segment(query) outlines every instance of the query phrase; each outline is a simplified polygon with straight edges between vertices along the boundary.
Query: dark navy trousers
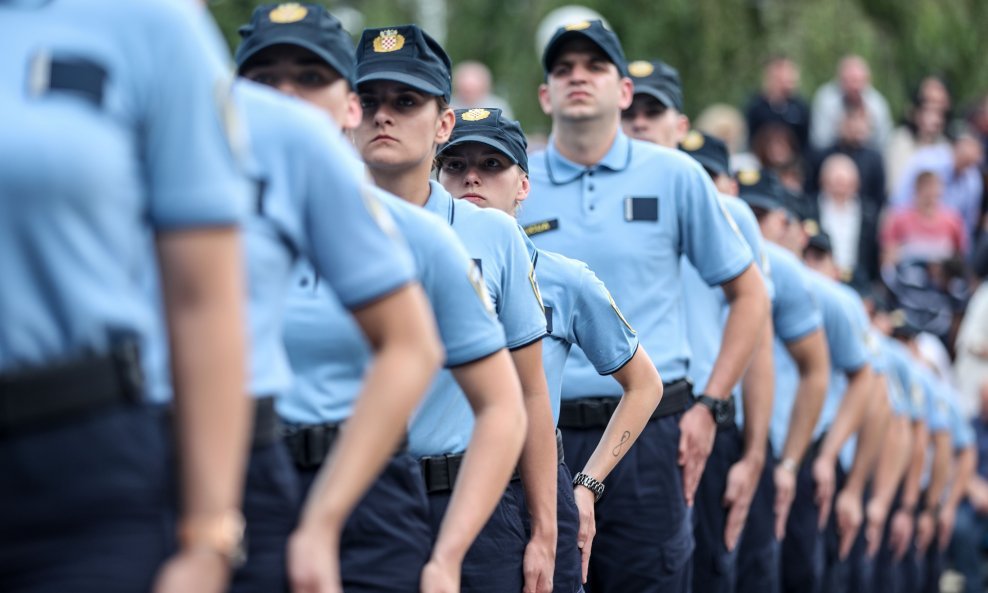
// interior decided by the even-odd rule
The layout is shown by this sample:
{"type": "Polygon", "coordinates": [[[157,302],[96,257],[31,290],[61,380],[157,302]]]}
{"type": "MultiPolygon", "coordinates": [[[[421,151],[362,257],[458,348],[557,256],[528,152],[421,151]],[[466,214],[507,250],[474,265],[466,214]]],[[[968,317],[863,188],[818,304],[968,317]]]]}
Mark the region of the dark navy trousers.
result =
{"type": "Polygon", "coordinates": [[[822,586],[825,566],[825,550],[823,533],[818,527],[818,518],[819,510],[814,501],[816,486],[812,474],[812,466],[816,457],[816,446],[807,453],[797,475],[796,495],[787,522],[785,539],[782,543],[781,564],[781,590],[786,593],[817,593],[825,591],[822,586]]]}
{"type": "MultiPolygon", "coordinates": [[[[368,593],[386,591],[400,593],[418,593],[421,572],[431,553],[433,539],[429,503],[418,460],[405,453],[394,456],[361,500],[345,524],[341,540],[341,562],[340,567],[344,590],[348,593],[368,593]]],[[[307,497],[318,470],[297,470],[303,491],[307,497]]]]}
{"type": "Polygon", "coordinates": [[[775,535],[775,516],[774,505],[776,493],[774,479],[776,463],[770,446],[768,446],[765,463],[742,536],[738,548],[736,592],[741,593],[780,593],[780,563],[781,546],[775,535]]]}
{"type": "MultiPolygon", "coordinates": [[[[522,520],[520,504],[511,486],[506,490],[490,518],[468,551],[462,566],[461,593],[514,593],[522,590],[524,584],[523,573],[523,557],[528,540],[522,520]]],[[[450,499],[450,493],[433,493],[428,496],[431,509],[431,521],[433,537],[437,534],[450,499]]]]}
{"type": "Polygon", "coordinates": [[[723,503],[729,469],[741,458],[742,440],[738,428],[733,423],[730,427],[718,429],[711,454],[708,459],[696,493],[694,509],[694,536],[696,545],[693,557],[693,590],[708,593],[733,593],[736,587],[737,575],[737,548],[729,553],[723,540],[727,522],[728,510],[723,503]]]}
{"type": "Polygon", "coordinates": [[[0,557],[0,591],[10,593],[147,593],[161,564],[175,550],[173,481],[168,441],[160,410],[140,405],[119,405],[52,427],[0,439],[0,557]]]}
{"type": "Polygon", "coordinates": [[[246,525],[247,562],[234,573],[230,593],[274,593],[288,591],[286,560],[286,549],[288,538],[295,527],[301,496],[299,481],[285,445],[280,440],[271,444],[255,447],[251,450],[247,470],[243,509],[246,525]]]}
{"type": "MultiPolygon", "coordinates": [[[[586,590],[590,593],[683,593],[691,591],[692,570],[691,561],[694,545],[691,513],[685,503],[681,470],[677,463],[681,413],[649,421],[638,439],[605,481],[606,491],[596,506],[597,531],[593,546],[586,590]]],[[[562,429],[567,458],[573,467],[584,467],[603,434],[603,428],[562,429]]]]}
{"type": "MultiPolygon", "coordinates": [[[[558,593],[578,593],[583,590],[582,581],[582,556],[576,542],[579,530],[579,512],[575,502],[572,481],[573,477],[565,462],[558,464],[557,503],[557,539],[556,562],[553,580],[553,592],[558,593]]],[[[521,481],[513,481],[510,487],[520,507],[522,520],[526,530],[526,537],[531,537],[530,518],[525,502],[524,491],[521,481]]]]}

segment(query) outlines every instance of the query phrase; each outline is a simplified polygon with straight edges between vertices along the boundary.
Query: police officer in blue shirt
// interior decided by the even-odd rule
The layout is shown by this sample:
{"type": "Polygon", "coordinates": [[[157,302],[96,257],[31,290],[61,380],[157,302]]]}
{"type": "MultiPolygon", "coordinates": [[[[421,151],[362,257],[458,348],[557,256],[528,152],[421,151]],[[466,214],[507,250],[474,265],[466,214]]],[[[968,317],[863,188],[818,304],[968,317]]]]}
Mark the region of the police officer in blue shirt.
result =
{"type": "Polygon", "coordinates": [[[239,505],[248,421],[242,374],[241,274],[237,229],[247,192],[223,123],[231,113],[227,95],[229,84],[217,34],[205,16],[189,4],[150,0],[126,4],[66,0],[58,3],[6,2],[0,6],[4,59],[0,66],[0,108],[8,119],[0,142],[0,265],[5,279],[0,284],[0,487],[0,590],[134,592],[222,591],[239,552],[243,523],[239,505]],[[153,305],[140,281],[142,269],[160,265],[179,404],[180,511],[176,528],[165,427],[148,402],[144,376],[149,346],[166,338],[155,333],[153,305]]]}
{"type": "MultiPolygon", "coordinates": [[[[564,461],[559,460],[557,513],[559,526],[554,583],[554,591],[581,591],[589,561],[594,529],[594,503],[603,493],[603,484],[590,476],[605,478],[627,453],[663,395],[661,379],[631,326],[627,323],[605,287],[587,265],[552,252],[537,250],[530,244],[546,314],[548,335],[543,339],[543,362],[549,386],[554,420],[559,421],[564,365],[573,345],[582,348],[601,375],[612,375],[625,391],[622,399],[606,403],[615,405],[602,441],[596,443],[588,463],[574,479],[564,461]]],[[[440,182],[455,198],[467,200],[483,208],[493,208],[514,216],[529,194],[527,143],[520,126],[495,108],[456,110],[456,122],[450,140],[440,148],[437,158],[440,182]]],[[[517,497],[524,496],[519,483],[513,485],[517,497]]]]}
{"type": "Polygon", "coordinates": [[[813,431],[825,396],[829,372],[829,358],[822,326],[822,318],[804,275],[802,263],[778,244],[788,224],[788,216],[780,198],[779,183],[773,172],[741,171],[734,189],[753,211],[764,239],[763,247],[771,274],[773,287],[772,320],[774,333],[773,352],[775,386],[769,434],[770,448],[739,549],[737,590],[742,591],[779,591],[780,565],[780,541],[784,535],[790,507],[794,498],[798,471],[808,481],[810,463],[802,463],[812,443],[813,431]]]}
{"type": "MultiPolygon", "coordinates": [[[[499,212],[482,210],[467,202],[455,201],[430,175],[437,146],[447,140],[456,120],[448,104],[451,93],[450,61],[442,47],[415,25],[364,30],[357,47],[357,87],[365,117],[354,131],[355,143],[377,185],[439,217],[451,226],[478,266],[502,327],[522,387],[529,427],[519,469],[532,519],[532,538],[526,541],[516,501],[510,490],[503,491],[499,507],[463,559],[462,582],[463,591],[516,590],[546,591],[551,588],[557,534],[556,515],[557,448],[545,376],[542,368],[541,341],[546,332],[546,321],[533,269],[523,238],[513,219],[499,212]]],[[[445,373],[410,426],[410,451],[421,459],[432,511],[433,532],[442,534],[461,529],[457,516],[466,500],[450,501],[450,492],[472,425],[472,416],[451,377],[445,373]]]]}
{"type": "MultiPolygon", "coordinates": [[[[786,535],[782,548],[782,590],[805,590],[820,586],[824,575],[826,552],[821,532],[827,524],[836,489],[838,455],[845,442],[859,428],[870,401],[873,376],[868,360],[859,312],[860,301],[852,301],[834,281],[814,271],[804,268],[804,274],[821,312],[830,356],[831,369],[825,401],[813,433],[814,445],[809,459],[797,477],[797,493],[787,521],[786,535]]],[[[857,491],[867,474],[861,471],[843,492],[842,513],[853,517],[855,508],[854,500],[861,504],[857,491]]],[[[801,255],[805,247],[806,235],[791,232],[791,227],[803,227],[794,223],[786,225],[779,237],[787,248],[801,255]]],[[[786,209],[795,212],[793,205],[787,200],[786,209]]],[[[852,530],[846,529],[842,532],[850,534],[852,530]]]]}
{"type": "MultiPolygon", "coordinates": [[[[745,373],[743,403],[734,416],[744,427],[744,436],[733,421],[718,429],[714,447],[698,488],[695,518],[694,590],[734,592],[737,579],[737,556],[735,552],[765,461],[774,385],[772,354],[773,339],[771,326],[766,322],[755,356],[745,373]]],[[[721,344],[726,306],[722,291],[708,287],[688,261],[682,261],[684,307],[687,321],[687,333],[692,353],[690,377],[700,385],[707,382],[721,344]]],[[[730,172],[726,145],[719,140],[693,130],[684,136],[679,147],[702,165],[716,186],[730,191],[736,186],[730,172]]],[[[750,208],[740,199],[722,192],[720,198],[722,205],[752,251],[772,294],[759,226],[750,208]]],[[[733,390],[730,403],[741,397],[740,385],[733,390]]]]}
{"type": "MultiPolygon", "coordinates": [[[[388,407],[396,413],[392,418],[368,411],[355,424],[377,424],[388,437],[383,443],[367,442],[359,468],[352,469],[347,483],[353,490],[338,498],[322,500],[317,508],[306,512],[337,520],[321,522],[316,530],[321,534],[341,527],[342,519],[330,514],[340,504],[344,517],[374,476],[399,439],[410,410],[424,392],[440,359],[435,330],[420,289],[413,282],[413,266],[391,223],[367,193],[358,164],[325,115],[252,82],[239,81],[233,94],[245,117],[247,134],[254,139],[247,166],[258,187],[245,227],[251,360],[249,390],[255,399],[254,433],[245,496],[249,563],[234,575],[233,592],[280,590],[286,586],[286,542],[296,523],[298,486],[291,462],[283,444],[274,408],[276,398],[290,389],[291,372],[281,338],[281,312],[291,267],[300,254],[309,258],[342,303],[353,312],[381,357],[367,378],[366,395],[370,409],[388,407]],[[406,357],[416,362],[417,372],[395,379],[402,365],[394,360],[406,357]]],[[[254,24],[262,27],[301,17],[294,7],[268,7],[254,24]]],[[[154,381],[167,391],[167,377],[154,381]]],[[[307,553],[323,551],[326,544],[307,553]]]]}
{"type": "MultiPolygon", "coordinates": [[[[871,554],[865,554],[864,534],[861,529],[864,517],[862,504],[866,494],[865,488],[883,444],[890,414],[890,404],[885,376],[887,366],[878,343],[872,333],[870,321],[861,298],[852,288],[839,282],[840,273],[832,257],[832,250],[829,238],[824,232],[810,238],[804,253],[804,260],[809,268],[834,281],[834,285],[844,298],[858,333],[863,340],[874,377],[860,427],[849,438],[840,449],[834,512],[827,528],[827,570],[825,586],[830,590],[843,590],[856,591],[870,587],[872,566],[870,560],[871,554]]],[[[884,516],[871,516],[870,521],[873,541],[877,539],[876,527],[884,521],[884,516]]]]}
{"type": "MultiPolygon", "coordinates": [[[[389,211],[411,247],[420,278],[432,304],[446,348],[446,360],[478,410],[475,439],[488,441],[486,461],[483,448],[470,447],[476,459],[488,467],[480,487],[507,483],[513,441],[519,449],[523,426],[517,419],[523,413],[517,386],[504,346],[504,335],[489,307],[475,266],[443,221],[378,190],[383,207],[389,211]]],[[[344,437],[334,448],[342,421],[353,427],[355,400],[370,361],[370,351],[358,328],[309,261],[300,263],[293,274],[284,335],[293,369],[297,374],[295,386],[279,404],[279,413],[292,424],[287,439],[305,490],[309,490],[318,469],[332,449],[330,467],[344,456],[344,437]]],[[[397,453],[349,518],[339,543],[342,582],[346,590],[419,590],[420,574],[433,546],[419,464],[406,453],[397,453]]],[[[266,23],[269,14],[286,7],[262,7],[255,12],[254,27],[241,29],[245,39],[238,54],[243,74],[297,95],[346,121],[355,66],[351,40],[338,21],[320,6],[302,5],[306,12],[292,21],[280,16],[277,23],[266,23]]],[[[299,552],[292,564],[292,579],[298,587],[319,585],[320,569],[328,565],[326,557],[307,553],[297,535],[292,550],[299,552]]],[[[326,475],[310,495],[309,509],[340,488],[326,475]]],[[[424,591],[436,585],[436,578],[423,580],[424,591]]],[[[471,511],[485,517],[475,506],[471,511]]]]}
{"type": "Polygon", "coordinates": [[[634,85],[634,95],[631,105],[622,111],[621,118],[623,130],[630,137],[668,147],[673,147],[685,138],[690,126],[689,119],[684,113],[684,100],[680,75],[676,69],[661,60],[636,60],[628,63],[628,73],[634,85]]]}
{"type": "MultiPolygon", "coordinates": [[[[543,52],[546,81],[539,89],[540,104],[554,121],[548,150],[529,157],[532,196],[521,216],[522,225],[533,225],[535,245],[586,262],[612,291],[666,383],[662,401],[635,446],[606,480],[608,492],[597,504],[597,532],[590,564],[589,583],[593,591],[684,591],[690,589],[693,540],[690,507],[716,432],[715,416],[726,420],[727,398],[749,360],[769,309],[764,287],[749,250],[724,213],[710,179],[696,162],[679,152],[628,139],[620,130],[620,112],[632,102],[632,85],[618,38],[598,21],[583,21],[558,28],[543,52]],[[679,255],[684,252],[709,285],[723,285],[731,305],[722,350],[695,409],[689,410],[694,398],[687,377],[690,356],[683,326],[679,255]]],[[[598,374],[583,351],[574,349],[565,368],[562,413],[580,420],[561,425],[566,447],[578,467],[587,462],[577,451],[588,452],[601,439],[607,416],[598,414],[601,398],[620,397],[620,385],[598,374]]]]}

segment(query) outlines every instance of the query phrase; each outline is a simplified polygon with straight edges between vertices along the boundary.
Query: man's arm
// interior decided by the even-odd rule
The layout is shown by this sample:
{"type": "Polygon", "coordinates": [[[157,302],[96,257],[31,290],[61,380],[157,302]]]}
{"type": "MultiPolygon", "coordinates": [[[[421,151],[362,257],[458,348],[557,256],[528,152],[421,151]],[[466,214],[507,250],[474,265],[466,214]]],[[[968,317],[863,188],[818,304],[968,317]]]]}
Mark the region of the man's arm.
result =
{"type": "Polygon", "coordinates": [[[896,493],[903,482],[911,460],[913,435],[909,418],[894,415],[890,422],[879,457],[872,485],[872,493],[865,510],[866,536],[869,556],[874,556],[880,544],[886,518],[890,510],[896,493]]]}
{"type": "MultiPolygon", "coordinates": [[[[720,351],[703,394],[726,400],[749,364],[768,318],[770,305],[764,283],[756,266],[750,265],[745,271],[722,286],[730,306],[730,311],[726,323],[720,351]]],[[[684,495],[688,505],[692,506],[695,493],[707,459],[712,449],[716,430],[716,426],[709,411],[701,406],[695,406],[684,414],[680,422],[681,434],[678,463],[683,467],[684,495]]]]}
{"type": "Polygon", "coordinates": [[[956,469],[938,521],[939,543],[941,550],[945,550],[950,543],[956,519],[956,511],[962,500],[966,498],[969,486],[975,473],[977,462],[977,448],[972,444],[960,450],[957,454],[955,462],[956,469]]]}
{"type": "Polygon", "coordinates": [[[939,506],[952,469],[952,452],[951,435],[947,430],[933,433],[932,438],[934,449],[934,453],[930,479],[923,501],[923,505],[917,521],[916,546],[920,553],[925,553],[935,534],[936,525],[939,518],[939,506]]]}
{"type": "Polygon", "coordinates": [[[775,378],[773,362],[773,348],[774,334],[770,317],[765,326],[754,356],[742,380],[744,416],[743,455],[728,471],[723,504],[729,508],[724,534],[725,544],[728,550],[734,550],[746,521],[751,504],[764,466],[769,427],[774,399],[775,378]]]}
{"type": "Polygon", "coordinates": [[[853,462],[844,487],[836,498],[835,508],[839,538],[839,556],[844,559],[848,555],[863,521],[863,502],[865,485],[874,468],[875,463],[881,450],[891,413],[884,375],[876,375],[872,382],[877,388],[872,391],[865,418],[858,433],[858,441],[853,462]]]}
{"type": "Polygon", "coordinates": [[[825,526],[833,496],[835,479],[834,472],[840,450],[851,435],[860,429],[869,405],[874,376],[868,363],[848,374],[848,385],[834,421],[824,440],[814,465],[813,472],[817,487],[815,501],[819,509],[819,525],[821,529],[825,526]]]}

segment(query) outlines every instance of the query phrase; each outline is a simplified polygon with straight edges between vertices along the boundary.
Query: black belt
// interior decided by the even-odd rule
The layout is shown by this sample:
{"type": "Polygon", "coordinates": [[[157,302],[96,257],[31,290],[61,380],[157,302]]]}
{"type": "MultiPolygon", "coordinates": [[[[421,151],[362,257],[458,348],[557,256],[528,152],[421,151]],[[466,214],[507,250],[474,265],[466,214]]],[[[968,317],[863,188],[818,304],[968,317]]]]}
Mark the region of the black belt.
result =
{"type": "MultiPolygon", "coordinates": [[[[558,424],[562,428],[572,429],[603,428],[607,426],[620,401],[620,397],[590,397],[562,402],[558,424]]],[[[675,414],[688,408],[693,399],[692,384],[685,378],[671,383],[664,385],[662,399],[650,418],[656,419],[675,414]]]]}
{"type": "MultiPolygon", "coordinates": [[[[288,425],[281,427],[281,436],[297,468],[303,470],[316,469],[320,467],[332,449],[343,427],[343,422],[338,423],[332,423],[301,425],[288,425]]],[[[398,453],[404,452],[407,448],[407,437],[399,444],[398,453]]]]}
{"type": "Polygon", "coordinates": [[[144,383],[137,338],[126,337],[112,340],[110,353],[101,355],[90,355],[38,368],[4,374],[0,374],[0,437],[28,430],[43,428],[61,422],[70,421],[87,413],[125,403],[138,403],[144,400],[144,383]]]}
{"type": "MultiPolygon", "coordinates": [[[[426,489],[428,494],[447,492],[451,492],[456,481],[464,457],[464,453],[424,457],[419,460],[426,485],[426,489]]],[[[556,433],[557,463],[561,464],[564,460],[564,453],[561,433],[557,428],[556,433]]],[[[511,477],[512,481],[520,479],[520,471],[517,467],[511,477]]]]}
{"type": "Polygon", "coordinates": [[[282,431],[280,419],[275,410],[275,398],[268,396],[255,399],[254,410],[254,418],[251,444],[253,448],[268,446],[278,441],[281,436],[282,431]]]}

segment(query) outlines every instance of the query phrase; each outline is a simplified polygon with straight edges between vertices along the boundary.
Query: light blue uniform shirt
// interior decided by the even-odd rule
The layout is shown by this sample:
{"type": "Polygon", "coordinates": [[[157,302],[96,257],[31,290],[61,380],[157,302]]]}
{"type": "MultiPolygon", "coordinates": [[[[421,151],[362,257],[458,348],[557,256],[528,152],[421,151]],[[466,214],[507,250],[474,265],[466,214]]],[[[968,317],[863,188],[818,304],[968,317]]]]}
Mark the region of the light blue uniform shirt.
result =
{"type": "Polygon", "coordinates": [[[552,252],[537,250],[535,262],[539,285],[545,308],[548,334],[543,340],[543,364],[549,389],[554,422],[558,422],[561,403],[563,375],[566,361],[572,346],[580,347],[600,375],[609,375],[621,369],[635,354],[639,345],[639,337],[623,316],[606,287],[586,264],[552,252]]]}
{"type": "MultiPolygon", "coordinates": [[[[861,321],[864,325],[865,343],[869,356],[869,362],[876,376],[882,375],[886,377],[887,392],[886,396],[893,414],[907,416],[908,412],[897,382],[893,380],[895,376],[884,342],[884,338],[869,322],[862,302],[859,308],[861,321]]],[[[852,466],[858,440],[858,433],[853,433],[840,452],[840,459],[844,469],[848,469],[852,466]]],[[[857,293],[845,285],[841,285],[850,299],[860,302],[860,298],[857,293]]],[[[867,430],[868,424],[866,419],[860,430],[867,430]]],[[[877,381],[875,386],[877,390],[877,381]]]]}
{"type": "MultiPolygon", "coordinates": [[[[532,192],[521,213],[521,221],[539,249],[550,250],[587,263],[612,292],[666,383],[686,377],[690,356],[682,304],[680,258],[684,253],[710,287],[738,277],[754,261],[750,250],[731,223],[706,172],[691,158],[681,152],[634,140],[618,131],[615,141],[601,161],[590,168],[575,164],[558,153],[552,140],[546,151],[533,154],[529,160],[532,192]]],[[[610,378],[600,376],[583,352],[574,347],[564,372],[563,399],[593,396],[621,396],[620,386],[610,378]]]]}
{"type": "MultiPolygon", "coordinates": [[[[246,80],[238,80],[233,92],[246,120],[251,146],[248,165],[257,187],[245,227],[244,242],[246,256],[250,357],[249,392],[258,397],[284,394],[291,387],[292,373],[282,340],[282,315],[292,267],[300,254],[308,258],[345,308],[354,309],[391,293],[414,279],[414,265],[405,243],[369,185],[362,178],[363,165],[326,115],[298,100],[246,80]]],[[[167,375],[160,372],[154,383],[167,386],[167,375]]]]}
{"type": "MultiPolygon", "coordinates": [[[[729,311],[728,303],[721,287],[709,287],[684,255],[681,259],[682,288],[687,334],[692,355],[689,366],[689,375],[699,393],[705,390],[721,347],[724,329],[729,311]]],[[[720,195],[719,199],[727,212],[731,224],[736,226],[750,249],[766,283],[770,297],[775,296],[771,286],[769,265],[763,249],[763,242],[757,220],[748,205],[740,199],[732,196],[720,195]]],[[[743,407],[737,400],[736,421],[739,425],[743,424],[743,407]]],[[[740,398],[741,391],[739,383],[732,391],[733,397],[740,398]]]]}
{"type": "Polygon", "coordinates": [[[791,415],[796,400],[800,377],[797,365],[790,355],[785,345],[799,340],[820,329],[823,323],[822,316],[810,288],[803,265],[794,255],[783,248],[770,242],[765,242],[764,249],[771,271],[775,297],[772,304],[772,317],[774,334],[773,347],[773,359],[775,370],[775,393],[769,435],[775,456],[781,456],[788,432],[791,415]]]}
{"type": "Polygon", "coordinates": [[[891,338],[885,338],[891,366],[894,370],[908,406],[909,415],[912,420],[925,420],[926,397],[922,382],[918,375],[915,362],[908,350],[901,342],[891,338]]]}
{"type": "Polygon", "coordinates": [[[976,434],[970,420],[965,417],[965,415],[959,405],[959,395],[953,387],[948,386],[947,394],[948,412],[950,428],[953,446],[957,450],[963,449],[974,445],[976,441],[976,434]]]}
{"type": "Polygon", "coordinates": [[[831,361],[831,370],[828,388],[822,411],[814,432],[814,438],[818,438],[833,422],[848,385],[847,374],[855,372],[869,362],[870,355],[865,342],[866,329],[857,308],[862,306],[859,299],[855,301],[849,298],[837,282],[809,269],[803,269],[821,312],[831,361]]]}
{"type": "Polygon", "coordinates": [[[228,56],[220,54],[217,32],[202,9],[190,3],[167,0],[120,2],[105,0],[61,0],[57,2],[0,2],[0,37],[4,55],[0,63],[0,108],[4,121],[0,135],[0,339],[0,373],[39,366],[91,352],[106,352],[111,332],[136,335],[146,351],[155,341],[155,311],[142,280],[144,271],[155,265],[151,234],[198,227],[235,225],[241,219],[249,186],[241,174],[223,122],[230,110],[225,89],[229,84],[228,56]]]}
{"type": "MultiPolygon", "coordinates": [[[[283,335],[295,379],[292,389],[276,403],[279,414],[290,422],[306,424],[337,423],[349,418],[372,357],[372,352],[363,334],[353,318],[340,303],[335,293],[317,274],[309,262],[303,260],[295,268],[288,297],[283,335]]],[[[446,367],[454,367],[480,359],[505,347],[504,333],[495,316],[478,271],[459,240],[445,222],[422,209],[381,191],[381,204],[386,208],[409,245],[415,261],[418,279],[430,301],[446,353],[446,367]]]]}
{"type": "MultiPolygon", "coordinates": [[[[541,340],[546,335],[546,319],[533,266],[523,237],[514,219],[500,211],[480,208],[465,200],[455,200],[438,182],[430,181],[431,194],[424,208],[448,223],[464,245],[468,254],[478,266],[499,321],[503,327],[508,348],[517,349],[541,340]]],[[[422,456],[464,452],[472,433],[474,418],[465,396],[449,371],[441,371],[412,420],[409,432],[409,450],[413,455],[422,456]]]]}

